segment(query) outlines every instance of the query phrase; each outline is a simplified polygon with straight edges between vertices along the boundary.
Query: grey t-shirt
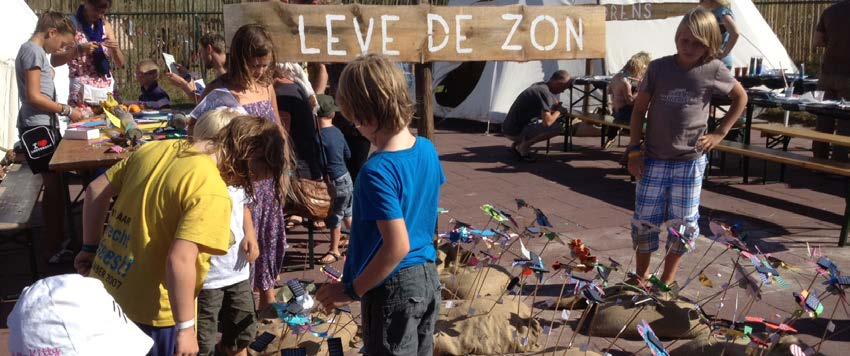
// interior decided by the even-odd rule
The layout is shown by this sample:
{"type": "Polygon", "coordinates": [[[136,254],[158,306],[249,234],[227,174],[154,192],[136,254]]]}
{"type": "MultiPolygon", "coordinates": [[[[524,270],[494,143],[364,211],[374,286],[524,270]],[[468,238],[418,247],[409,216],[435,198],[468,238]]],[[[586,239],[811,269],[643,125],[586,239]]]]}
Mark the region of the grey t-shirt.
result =
{"type": "Polygon", "coordinates": [[[706,132],[711,98],[713,93],[728,94],[737,82],[729,71],[721,61],[716,59],[688,70],[681,69],[677,64],[674,56],[667,56],[652,61],[642,82],[639,87],[639,91],[649,93],[651,97],[647,118],[646,153],[649,158],[663,160],[693,160],[699,158],[701,153],[695,151],[696,142],[706,132]]]}
{"type": "Polygon", "coordinates": [[[521,92],[510,108],[502,125],[502,130],[503,134],[511,136],[519,136],[523,129],[530,123],[533,118],[540,117],[542,110],[550,110],[558,100],[557,96],[551,92],[545,82],[538,82],[521,92]]]}
{"type": "Polygon", "coordinates": [[[31,69],[40,68],[40,92],[51,100],[56,102],[56,93],[53,80],[54,74],[54,70],[50,63],[46,53],[42,47],[30,41],[26,41],[20,48],[15,61],[16,75],[19,98],[22,104],[17,119],[17,127],[22,128],[31,126],[46,125],[51,125],[51,119],[54,113],[46,112],[38,109],[28,104],[26,98],[26,82],[25,77],[27,72],[31,69]]]}

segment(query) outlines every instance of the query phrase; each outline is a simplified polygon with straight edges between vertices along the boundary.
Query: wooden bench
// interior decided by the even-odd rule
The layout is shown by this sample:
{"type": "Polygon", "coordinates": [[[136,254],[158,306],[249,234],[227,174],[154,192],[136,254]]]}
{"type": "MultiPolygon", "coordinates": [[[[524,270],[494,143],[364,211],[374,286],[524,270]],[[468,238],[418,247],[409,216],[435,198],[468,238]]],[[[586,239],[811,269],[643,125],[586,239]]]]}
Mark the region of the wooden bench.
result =
{"type": "Polygon", "coordinates": [[[846,147],[850,147],[850,136],[846,136],[819,132],[812,129],[801,127],[787,127],[781,124],[772,124],[753,124],[752,129],[761,131],[763,137],[766,136],[779,136],[787,138],[801,138],[846,147]]]}
{"type": "Polygon", "coordinates": [[[626,129],[628,130],[630,127],[629,123],[624,123],[614,122],[614,116],[595,113],[579,112],[571,112],[566,113],[567,119],[567,127],[565,131],[565,144],[569,151],[572,149],[572,119],[577,119],[592,124],[601,126],[600,141],[601,139],[601,147],[605,147],[607,132],[607,128],[626,129]]]}
{"type": "Polygon", "coordinates": [[[7,175],[0,185],[0,233],[5,237],[0,243],[10,243],[26,246],[29,251],[30,265],[33,281],[39,279],[38,262],[36,256],[31,216],[42,187],[42,178],[40,174],[34,175],[26,165],[15,164],[10,167],[7,175]],[[23,237],[23,242],[18,240],[23,237]]]}

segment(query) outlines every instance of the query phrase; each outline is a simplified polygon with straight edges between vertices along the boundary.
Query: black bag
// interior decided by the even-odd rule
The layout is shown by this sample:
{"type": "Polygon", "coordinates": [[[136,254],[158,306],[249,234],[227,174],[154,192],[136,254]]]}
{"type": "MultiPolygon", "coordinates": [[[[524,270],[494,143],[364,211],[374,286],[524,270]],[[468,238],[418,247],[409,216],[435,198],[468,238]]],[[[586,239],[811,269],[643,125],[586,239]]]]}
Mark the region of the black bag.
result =
{"type": "Polygon", "coordinates": [[[20,137],[22,144],[27,155],[30,160],[49,159],[55,151],[58,141],[54,131],[47,126],[36,126],[22,133],[20,137]]]}

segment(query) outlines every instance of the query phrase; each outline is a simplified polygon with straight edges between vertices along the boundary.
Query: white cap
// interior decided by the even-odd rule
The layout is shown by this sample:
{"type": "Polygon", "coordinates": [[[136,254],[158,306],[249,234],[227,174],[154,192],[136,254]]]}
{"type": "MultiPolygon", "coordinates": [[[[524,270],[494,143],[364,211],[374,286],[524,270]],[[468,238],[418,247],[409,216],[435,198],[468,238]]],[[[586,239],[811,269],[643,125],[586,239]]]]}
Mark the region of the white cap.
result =
{"type": "Polygon", "coordinates": [[[104,288],[100,280],[75,274],[67,274],[42,279],[25,288],[7,320],[9,331],[8,347],[11,355],[117,355],[146,355],[153,346],[153,340],[139,329],[132,321],[128,319],[120,307],[104,288]]]}

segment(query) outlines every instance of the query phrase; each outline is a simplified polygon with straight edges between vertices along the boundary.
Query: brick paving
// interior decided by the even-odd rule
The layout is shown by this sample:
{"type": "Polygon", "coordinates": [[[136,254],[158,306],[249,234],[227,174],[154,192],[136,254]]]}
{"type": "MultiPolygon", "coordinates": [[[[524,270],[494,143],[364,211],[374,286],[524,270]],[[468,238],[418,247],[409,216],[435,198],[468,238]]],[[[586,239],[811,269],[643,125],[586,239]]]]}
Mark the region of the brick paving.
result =
{"type": "MultiPolygon", "coordinates": [[[[629,224],[633,207],[634,185],[618,162],[622,153],[622,147],[607,152],[600,150],[598,137],[576,138],[573,152],[561,152],[562,139],[553,139],[549,155],[541,150],[536,163],[517,163],[507,148],[507,140],[499,135],[486,135],[484,123],[449,120],[439,123],[435,139],[448,182],[441,191],[441,206],[450,210],[449,214],[441,216],[440,230],[449,228],[448,215],[480,227],[488,221],[479,206],[487,203],[511,209],[515,208],[514,198],[522,198],[545,212],[556,230],[571,238],[580,238],[602,258],[611,257],[625,264],[632,252],[629,234],[629,224]]],[[[790,288],[764,287],[762,301],[755,304],[749,315],[770,318],[778,314],[784,318],[796,309],[791,293],[807,286],[814,274],[813,267],[805,261],[807,246],[819,246],[826,256],[850,272],[850,250],[836,247],[844,207],[844,181],[797,168],[788,168],[785,183],[777,183],[778,167],[768,165],[770,183],[761,184],[762,162],[751,163],[751,183],[742,185],[738,161],[729,156],[723,174],[716,166],[704,187],[701,210],[701,226],[706,232],[709,217],[740,224],[750,235],[749,242],[796,267],[794,272],[780,270],[790,288]]],[[[815,320],[805,319],[796,323],[801,341],[811,345],[818,341],[835,304],[835,298],[824,301],[824,317],[815,320]]],[[[306,234],[302,230],[290,232],[286,264],[300,267],[305,261],[306,234]]],[[[719,286],[729,276],[733,263],[728,253],[707,269],[706,273],[719,286]]],[[[850,346],[850,332],[844,331],[822,345],[821,353],[830,355],[850,346]]],[[[25,269],[0,287],[0,295],[12,294],[26,283],[25,269]]],[[[26,268],[25,253],[0,261],[0,265],[6,271],[26,268]]],[[[550,245],[542,256],[547,265],[568,252],[565,246],[550,245]]],[[[557,296],[561,282],[554,278],[548,283],[554,286],[541,288],[539,300],[550,300],[557,296]]],[[[299,278],[323,281],[320,272],[314,271],[282,273],[281,279],[299,278]]],[[[621,340],[613,354],[628,354],[641,348],[641,342],[621,340]]],[[[850,314],[839,308],[834,321],[837,331],[850,326],[850,314]]],[[[683,294],[691,296],[711,294],[712,290],[694,283],[683,294]]],[[[316,259],[327,249],[328,234],[317,233],[316,259]]],[[[565,346],[581,313],[575,311],[559,347],[565,346]]],[[[698,258],[685,258],[679,275],[681,283],[698,258]]],[[[593,336],[588,350],[599,351],[608,345],[608,340],[593,336]]],[[[5,317],[12,306],[12,302],[0,303],[0,327],[5,328],[5,317]]],[[[539,252],[544,242],[538,239],[527,242],[530,250],[539,252]]],[[[710,243],[702,238],[694,256],[701,256],[710,243]]],[[[5,352],[6,329],[0,329],[0,355],[5,352]]],[[[731,293],[721,317],[731,318],[731,293]]],[[[806,151],[806,142],[791,143],[791,150],[806,151]]],[[[714,245],[706,259],[721,253],[722,247],[714,245]]],[[[68,271],[67,266],[51,268],[50,273],[68,271]]],[[[579,335],[575,345],[585,344],[587,335],[579,335]]],[[[530,217],[527,210],[517,215],[522,222],[530,217]]],[[[717,305],[706,305],[707,312],[715,313],[717,305]]],[[[740,304],[747,302],[746,293],[740,293],[740,304]]],[[[653,269],[663,251],[659,251],[652,263],[653,269]]],[[[560,332],[564,325],[557,323],[553,333],[560,332]]],[[[552,316],[550,311],[540,315],[547,320],[552,316]]]]}

